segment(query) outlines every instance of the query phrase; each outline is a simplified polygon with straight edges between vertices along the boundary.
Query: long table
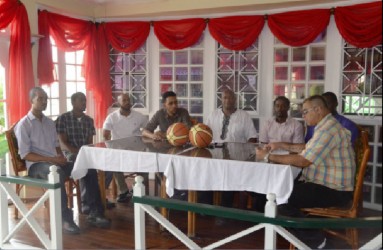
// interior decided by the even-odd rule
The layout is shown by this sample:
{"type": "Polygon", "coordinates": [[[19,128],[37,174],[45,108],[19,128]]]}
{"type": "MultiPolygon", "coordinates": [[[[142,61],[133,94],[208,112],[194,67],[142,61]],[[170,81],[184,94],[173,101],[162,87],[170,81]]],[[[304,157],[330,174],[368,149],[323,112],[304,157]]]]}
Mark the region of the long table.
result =
{"type": "MultiPolygon", "coordinates": [[[[173,197],[174,189],[197,191],[211,190],[220,191],[247,191],[265,194],[275,193],[277,204],[286,203],[292,191],[294,179],[298,174],[300,169],[288,165],[274,164],[256,161],[255,150],[257,144],[249,143],[225,143],[221,145],[213,144],[207,148],[200,149],[188,144],[181,147],[174,147],[166,141],[157,141],[137,136],[97,143],[81,147],[72,172],[73,179],[79,179],[86,175],[88,169],[95,169],[104,171],[131,172],[163,173],[166,178],[166,192],[169,197],[173,197]]],[[[195,201],[195,197],[191,197],[190,201],[195,201]]]]}

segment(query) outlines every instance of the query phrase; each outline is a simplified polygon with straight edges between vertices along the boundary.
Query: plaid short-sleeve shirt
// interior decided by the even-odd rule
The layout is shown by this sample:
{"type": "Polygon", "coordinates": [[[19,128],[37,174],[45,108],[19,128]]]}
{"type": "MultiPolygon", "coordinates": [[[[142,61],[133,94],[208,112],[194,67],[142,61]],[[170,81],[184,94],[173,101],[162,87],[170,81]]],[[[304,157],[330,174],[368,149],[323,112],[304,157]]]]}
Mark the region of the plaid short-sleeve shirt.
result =
{"type": "Polygon", "coordinates": [[[330,114],[329,114],[317,124],[313,137],[307,142],[305,150],[300,154],[313,164],[308,167],[303,169],[302,176],[306,181],[315,183],[326,186],[333,189],[341,191],[352,191],[354,186],[354,177],[356,166],[354,149],[353,149],[351,141],[351,135],[350,131],[346,129],[330,114]]]}
{"type": "Polygon", "coordinates": [[[62,133],[67,135],[68,141],[73,147],[79,148],[84,145],[88,144],[89,137],[95,135],[95,130],[94,123],[92,118],[84,114],[80,119],[74,117],[72,110],[59,116],[56,121],[56,129],[58,134],[62,133]]]}

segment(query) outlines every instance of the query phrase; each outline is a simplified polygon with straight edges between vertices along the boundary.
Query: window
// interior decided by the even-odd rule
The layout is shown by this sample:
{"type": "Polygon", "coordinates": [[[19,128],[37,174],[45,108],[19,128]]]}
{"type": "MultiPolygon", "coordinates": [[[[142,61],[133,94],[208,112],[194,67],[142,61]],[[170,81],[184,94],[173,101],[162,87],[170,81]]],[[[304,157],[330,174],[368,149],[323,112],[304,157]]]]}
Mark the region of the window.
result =
{"type": "Polygon", "coordinates": [[[5,69],[1,63],[0,65],[0,159],[3,159],[5,155],[8,151],[7,140],[6,142],[4,131],[5,133],[6,127],[6,109],[5,105],[6,105],[5,84],[5,69]]]}
{"type": "Polygon", "coordinates": [[[343,62],[341,86],[342,86],[342,111],[344,114],[361,116],[369,116],[373,117],[382,115],[382,47],[381,45],[371,48],[357,48],[345,42],[343,48],[343,62]]]}
{"type": "MultiPolygon", "coordinates": [[[[192,118],[196,119],[200,122],[203,122],[203,62],[204,50],[202,41],[204,40],[202,35],[200,39],[194,46],[181,50],[170,50],[160,45],[159,80],[160,78],[160,95],[167,91],[174,91],[177,95],[178,105],[188,110],[192,118]]],[[[159,106],[163,106],[161,102],[159,106]]],[[[162,100],[160,97],[160,103],[162,100]]]]}
{"type": "Polygon", "coordinates": [[[55,120],[62,113],[72,110],[71,100],[70,99],[72,94],[79,92],[86,94],[86,89],[85,80],[82,74],[84,50],[72,52],[65,52],[58,49],[53,39],[51,39],[52,45],[52,54],[54,66],[55,80],[51,85],[45,84],[42,85],[43,89],[48,93],[48,103],[45,115],[55,120]]]}
{"type": "Polygon", "coordinates": [[[222,103],[221,96],[223,90],[228,89],[232,90],[236,94],[237,104],[237,108],[249,111],[256,112],[258,105],[258,61],[259,59],[258,42],[256,42],[244,51],[233,51],[225,48],[220,44],[218,44],[217,55],[217,63],[216,102],[217,108],[221,107],[222,103]]]}
{"type": "Polygon", "coordinates": [[[147,49],[146,42],[143,46],[132,53],[128,53],[120,52],[110,47],[110,60],[111,64],[110,75],[112,83],[112,94],[114,102],[114,106],[116,106],[117,96],[123,93],[129,93],[133,108],[148,108],[148,93],[147,70],[147,49]]]}
{"type": "Polygon", "coordinates": [[[284,96],[290,99],[291,103],[291,108],[290,112],[292,117],[301,117],[299,107],[305,98],[318,94],[322,94],[324,90],[325,74],[325,68],[326,36],[326,32],[323,32],[309,45],[301,47],[291,47],[282,43],[277,39],[275,37],[274,48],[274,98],[278,96],[284,96]]]}

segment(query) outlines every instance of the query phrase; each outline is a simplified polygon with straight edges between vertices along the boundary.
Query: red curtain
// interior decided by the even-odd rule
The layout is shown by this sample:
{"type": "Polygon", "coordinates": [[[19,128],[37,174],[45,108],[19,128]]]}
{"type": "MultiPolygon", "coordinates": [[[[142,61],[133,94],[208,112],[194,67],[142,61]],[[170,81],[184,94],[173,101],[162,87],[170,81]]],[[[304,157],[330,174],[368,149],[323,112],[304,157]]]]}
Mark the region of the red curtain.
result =
{"type": "Polygon", "coordinates": [[[210,19],[208,25],[209,31],[214,39],[228,49],[237,51],[244,50],[256,41],[259,35],[263,28],[265,22],[263,16],[234,16],[230,17],[218,18],[210,19]]]}
{"type": "Polygon", "coordinates": [[[105,33],[108,41],[116,50],[128,53],[134,52],[135,50],[139,49],[146,40],[149,34],[150,30],[150,22],[111,22],[109,23],[104,23],[102,24],[105,29],[105,33]]]}
{"type": "Polygon", "coordinates": [[[108,69],[109,58],[105,59],[105,55],[108,55],[107,45],[105,41],[105,35],[102,31],[102,36],[101,38],[96,24],[91,22],[72,18],[48,12],[44,10],[39,12],[39,33],[45,37],[39,41],[40,43],[38,59],[38,75],[40,83],[51,83],[54,81],[53,72],[53,64],[51,52],[51,48],[50,35],[55,40],[57,47],[65,51],[84,50],[84,67],[86,84],[87,90],[92,91],[97,108],[95,115],[95,123],[96,127],[101,127],[107,113],[107,110],[112,101],[108,69]]]}
{"type": "Polygon", "coordinates": [[[155,34],[161,43],[163,45],[169,49],[177,50],[189,47],[195,44],[200,38],[206,26],[205,20],[201,18],[196,18],[192,19],[175,20],[167,21],[154,21],[154,30],[155,34]]]}
{"type": "Polygon", "coordinates": [[[327,26],[329,22],[330,16],[330,10],[322,9],[315,9],[313,10],[297,11],[275,14],[268,16],[268,24],[272,32],[279,40],[285,44],[292,46],[303,46],[308,44],[312,42],[327,26]]]}
{"type": "Polygon", "coordinates": [[[370,3],[343,7],[337,7],[335,10],[335,18],[336,24],[340,33],[345,40],[349,43],[357,47],[362,48],[372,47],[378,45],[382,43],[382,1],[370,3]]]}
{"type": "Polygon", "coordinates": [[[9,52],[9,65],[8,70],[9,80],[7,86],[7,91],[8,95],[7,100],[7,111],[10,125],[16,122],[26,114],[30,108],[29,96],[28,94],[30,89],[35,86],[34,81],[31,50],[31,36],[27,13],[24,5],[17,0],[0,1],[0,29],[6,28],[11,23],[10,45],[9,52]]]}

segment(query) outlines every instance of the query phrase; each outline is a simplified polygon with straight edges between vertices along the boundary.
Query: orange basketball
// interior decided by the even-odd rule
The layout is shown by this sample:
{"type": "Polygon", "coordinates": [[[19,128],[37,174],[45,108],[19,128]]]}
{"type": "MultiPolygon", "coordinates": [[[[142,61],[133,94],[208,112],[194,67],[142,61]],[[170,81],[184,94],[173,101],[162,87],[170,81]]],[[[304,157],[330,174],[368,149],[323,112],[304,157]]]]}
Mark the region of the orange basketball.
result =
{"type": "Polygon", "coordinates": [[[189,130],[187,126],[185,124],[181,123],[173,123],[167,130],[167,138],[169,143],[174,146],[181,146],[188,142],[189,140],[188,136],[189,130]]]}
{"type": "Polygon", "coordinates": [[[212,131],[208,126],[202,123],[198,123],[191,128],[189,134],[189,139],[192,145],[199,148],[204,148],[208,146],[211,143],[212,139],[213,136],[212,131]]]}

